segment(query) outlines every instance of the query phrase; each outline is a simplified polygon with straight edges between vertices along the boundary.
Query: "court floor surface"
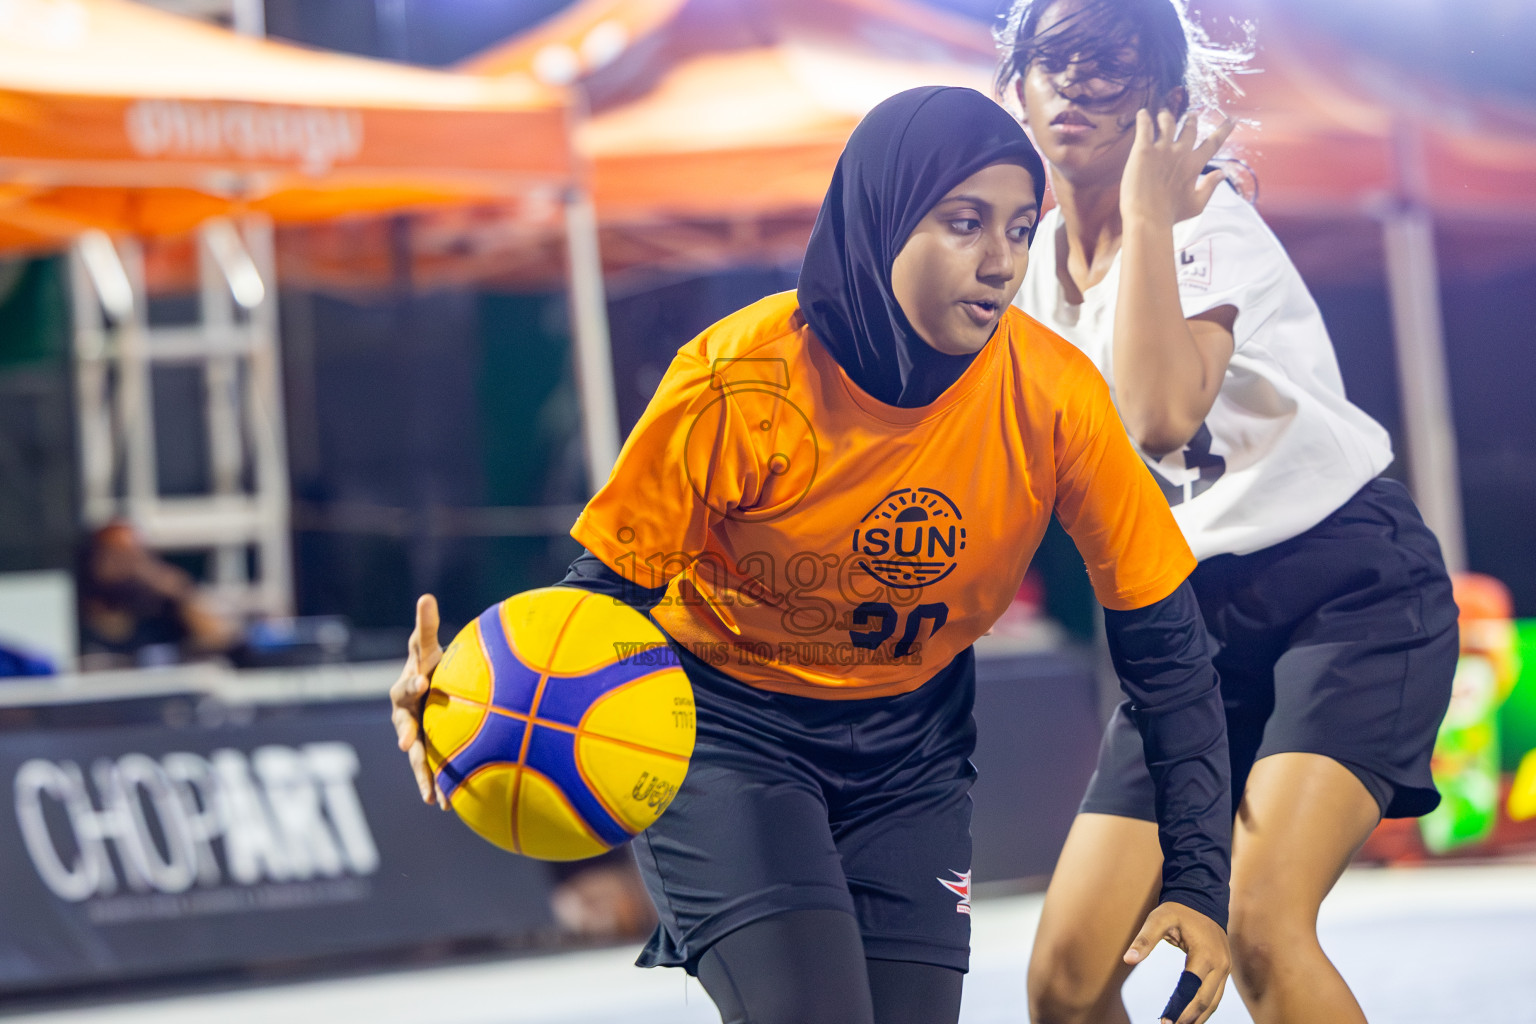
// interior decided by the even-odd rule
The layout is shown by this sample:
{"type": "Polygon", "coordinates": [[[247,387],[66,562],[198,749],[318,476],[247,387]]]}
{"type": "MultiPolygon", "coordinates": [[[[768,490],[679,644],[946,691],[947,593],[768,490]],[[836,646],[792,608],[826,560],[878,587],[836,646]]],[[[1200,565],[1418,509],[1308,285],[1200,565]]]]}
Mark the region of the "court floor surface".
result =
{"type": "MultiPolygon", "coordinates": [[[[473,963],[102,1004],[4,1014],[8,1021],[43,1024],[419,1024],[424,1021],[488,1024],[719,1024],[703,989],[676,970],[640,970],[631,966],[635,949],[626,947],[569,954],[473,963]]],[[[1319,927],[1324,947],[1349,981],[1372,1024],[1536,1024],[1536,863],[1350,870],[1323,908],[1319,927]]],[[[1025,1024],[1025,965],[1040,911],[1039,894],[978,899],[973,910],[973,968],[966,985],[961,1024],[1025,1024]]],[[[1132,976],[1125,993],[1132,1020],[1154,1021],[1181,968],[1182,954],[1165,944],[1132,976]]],[[[1240,1024],[1251,1020],[1230,984],[1213,1024],[1240,1024]]]]}

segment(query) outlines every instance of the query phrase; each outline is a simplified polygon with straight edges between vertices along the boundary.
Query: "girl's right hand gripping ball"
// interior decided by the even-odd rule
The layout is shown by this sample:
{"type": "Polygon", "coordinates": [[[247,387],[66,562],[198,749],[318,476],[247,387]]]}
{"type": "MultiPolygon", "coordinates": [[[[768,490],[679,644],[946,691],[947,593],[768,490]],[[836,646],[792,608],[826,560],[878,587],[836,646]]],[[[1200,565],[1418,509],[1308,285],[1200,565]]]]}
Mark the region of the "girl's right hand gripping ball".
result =
{"type": "Polygon", "coordinates": [[[438,786],[463,821],[487,840],[510,851],[545,860],[572,860],[594,856],[629,840],[661,816],[684,779],[695,741],[695,709],[691,685],[662,634],[644,615],[610,597],[566,587],[548,587],[516,595],[486,610],[456,636],[434,673],[422,716],[428,763],[438,786]]]}

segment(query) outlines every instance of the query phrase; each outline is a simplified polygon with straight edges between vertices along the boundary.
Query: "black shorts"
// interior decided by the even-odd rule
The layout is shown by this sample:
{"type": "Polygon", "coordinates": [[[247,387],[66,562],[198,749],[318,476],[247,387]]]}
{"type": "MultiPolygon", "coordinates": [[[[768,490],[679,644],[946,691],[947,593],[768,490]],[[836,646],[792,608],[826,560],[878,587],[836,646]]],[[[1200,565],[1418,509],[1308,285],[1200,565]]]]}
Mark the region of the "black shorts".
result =
{"type": "MultiPolygon", "coordinates": [[[[1227,717],[1235,809],[1255,760],[1285,751],[1317,753],[1339,761],[1362,781],[1386,817],[1414,817],[1432,810],[1441,800],[1430,775],[1430,755],[1448,703],[1458,655],[1457,610],[1437,543],[1400,483],[1377,478],[1316,527],[1279,544],[1248,555],[1220,555],[1203,561],[1189,578],[1218,651],[1215,660],[1227,717]]],[[[1081,811],[1155,820],[1152,783],[1144,762],[1140,736],[1122,704],[1108,725],[1081,811]]]]}
{"type": "Polygon", "coordinates": [[[925,963],[965,971],[969,961],[970,788],[976,772],[968,760],[974,748],[974,655],[968,650],[917,691],[894,697],[838,701],[779,695],[744,686],[680,651],[695,690],[698,732],[689,772],[667,812],[634,842],[635,854],[661,923],[637,962],[642,966],[682,966],[693,974],[700,956],[727,933],[770,915],[801,909],[835,909],[856,916],[868,958],[925,963]]]}

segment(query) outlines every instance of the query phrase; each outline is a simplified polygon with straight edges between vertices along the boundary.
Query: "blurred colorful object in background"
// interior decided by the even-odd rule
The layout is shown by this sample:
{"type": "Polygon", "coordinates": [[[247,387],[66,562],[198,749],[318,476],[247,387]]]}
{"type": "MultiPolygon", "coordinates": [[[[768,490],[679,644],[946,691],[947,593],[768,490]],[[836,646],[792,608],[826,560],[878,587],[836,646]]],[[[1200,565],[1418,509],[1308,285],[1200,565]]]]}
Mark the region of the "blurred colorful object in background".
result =
{"type": "Polygon", "coordinates": [[[1516,651],[1520,661],[1517,677],[1499,712],[1499,742],[1503,752],[1502,769],[1514,772],[1507,805],[1507,813],[1510,821],[1521,822],[1536,819],[1536,619],[1526,619],[1515,622],[1516,651]]]}
{"type": "Polygon", "coordinates": [[[1454,577],[1455,598],[1460,609],[1461,653],[1450,702],[1433,755],[1432,772],[1443,799],[1439,808],[1420,819],[1385,820],[1360,852],[1363,860],[1394,862],[1422,860],[1427,856],[1486,855],[1536,851],[1536,619],[1513,621],[1511,597],[1507,586],[1490,576],[1465,572],[1454,577]]]}
{"type": "Polygon", "coordinates": [[[1494,828],[1498,814],[1500,773],[1498,708],[1513,686],[1518,669],[1511,599],[1506,587],[1491,577],[1468,573],[1455,576],[1455,596],[1460,612],[1461,655],[1456,670],[1449,707],[1440,728],[1431,767],[1443,801],[1434,811],[1419,820],[1426,849],[1437,855],[1488,839],[1494,828]]]}

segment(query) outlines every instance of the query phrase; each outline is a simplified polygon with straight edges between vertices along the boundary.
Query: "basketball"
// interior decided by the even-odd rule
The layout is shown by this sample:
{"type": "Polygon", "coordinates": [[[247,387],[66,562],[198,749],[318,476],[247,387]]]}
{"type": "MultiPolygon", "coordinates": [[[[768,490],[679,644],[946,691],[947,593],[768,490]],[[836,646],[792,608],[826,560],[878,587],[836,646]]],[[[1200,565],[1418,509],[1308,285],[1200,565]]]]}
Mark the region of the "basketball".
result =
{"type": "Polygon", "coordinates": [[[428,763],[437,785],[461,819],[485,839],[506,850],[543,860],[573,860],[594,856],[626,842],[655,821],[669,804],[686,773],[695,738],[694,700],[690,683],[660,631],[644,615],[612,598],[573,588],[551,586],[516,595],[490,607],[456,636],[433,675],[423,717],[428,763]]]}

